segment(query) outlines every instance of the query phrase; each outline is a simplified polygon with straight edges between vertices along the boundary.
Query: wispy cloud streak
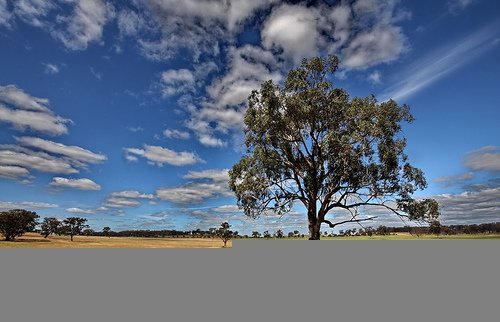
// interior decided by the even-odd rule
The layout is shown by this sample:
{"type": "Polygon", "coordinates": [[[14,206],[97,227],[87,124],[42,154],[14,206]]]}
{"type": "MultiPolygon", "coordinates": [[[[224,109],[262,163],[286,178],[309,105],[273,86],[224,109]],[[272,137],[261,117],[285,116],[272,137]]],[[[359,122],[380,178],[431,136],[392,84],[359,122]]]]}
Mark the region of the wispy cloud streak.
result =
{"type": "Polygon", "coordinates": [[[475,59],[488,50],[492,48],[492,40],[498,37],[500,33],[500,20],[496,20],[481,29],[454,43],[440,47],[429,55],[422,58],[410,65],[397,76],[399,80],[386,89],[380,96],[383,102],[389,99],[400,100],[409,97],[424,89],[445,76],[469,62],[475,59]]]}

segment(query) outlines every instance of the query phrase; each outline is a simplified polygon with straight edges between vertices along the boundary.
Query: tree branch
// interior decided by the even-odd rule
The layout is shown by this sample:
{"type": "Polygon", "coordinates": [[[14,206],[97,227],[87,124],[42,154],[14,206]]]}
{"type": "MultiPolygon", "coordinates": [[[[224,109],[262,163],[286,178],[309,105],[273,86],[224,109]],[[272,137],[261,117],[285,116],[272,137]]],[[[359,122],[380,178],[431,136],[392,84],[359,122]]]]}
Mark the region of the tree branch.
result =
{"type": "Polygon", "coordinates": [[[372,220],[376,218],[377,218],[377,216],[373,216],[375,217],[371,217],[362,219],[352,219],[343,221],[336,223],[332,223],[331,221],[324,219],[321,221],[328,224],[330,228],[334,228],[335,226],[351,222],[355,222],[359,223],[359,222],[372,220]]]}

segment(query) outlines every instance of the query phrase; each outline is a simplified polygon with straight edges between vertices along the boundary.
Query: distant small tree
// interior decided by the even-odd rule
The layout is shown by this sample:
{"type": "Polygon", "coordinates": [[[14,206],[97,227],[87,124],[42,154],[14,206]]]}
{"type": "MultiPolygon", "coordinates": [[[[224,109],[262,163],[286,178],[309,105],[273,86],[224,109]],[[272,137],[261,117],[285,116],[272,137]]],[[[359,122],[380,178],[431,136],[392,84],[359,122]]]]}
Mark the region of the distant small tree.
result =
{"type": "Polygon", "coordinates": [[[41,230],[40,234],[45,238],[53,234],[59,234],[62,223],[56,218],[54,217],[45,217],[43,222],[41,224],[41,230]]]}
{"type": "Polygon", "coordinates": [[[385,225],[380,225],[377,229],[377,234],[379,235],[386,236],[384,235],[389,235],[390,233],[388,227],[384,226],[385,225]]]}
{"type": "Polygon", "coordinates": [[[293,233],[295,237],[299,237],[300,233],[298,230],[294,230],[294,232],[293,233]]]}
{"type": "Polygon", "coordinates": [[[83,235],[88,236],[92,236],[96,233],[95,232],[93,229],[89,228],[85,229],[82,232],[83,235]]]}
{"type": "Polygon", "coordinates": [[[109,239],[110,237],[111,228],[106,226],[106,227],[103,228],[103,233],[106,237],[107,235],[109,239]]]}
{"type": "Polygon", "coordinates": [[[71,236],[70,237],[71,241],[73,241],[73,236],[81,234],[82,230],[89,227],[86,225],[87,219],[78,217],[70,217],[63,220],[63,224],[62,229],[63,234],[71,236]]]}
{"type": "Polygon", "coordinates": [[[209,228],[209,233],[213,240],[217,235],[216,236],[217,231],[217,228],[209,228]]]}
{"type": "Polygon", "coordinates": [[[284,234],[282,230],[280,229],[278,229],[275,233],[275,237],[278,238],[283,238],[284,236],[284,234]]]}
{"type": "Polygon", "coordinates": [[[216,232],[217,237],[221,239],[223,241],[224,245],[223,247],[226,247],[227,241],[231,240],[233,237],[233,233],[230,229],[229,231],[230,226],[229,223],[225,222],[221,224],[221,225],[216,232]]]}
{"type": "Polygon", "coordinates": [[[252,237],[255,238],[259,238],[261,237],[261,233],[257,231],[253,231],[252,233],[252,237]]]}
{"type": "Polygon", "coordinates": [[[293,232],[289,232],[288,234],[288,238],[290,238],[294,237],[294,233],[293,232]]]}
{"type": "Polygon", "coordinates": [[[40,217],[34,212],[29,211],[22,209],[16,209],[7,211],[3,212],[0,212],[0,233],[5,236],[5,241],[13,241],[17,237],[22,236],[24,233],[32,231],[38,223],[36,220],[40,217]]]}
{"type": "Polygon", "coordinates": [[[270,235],[269,230],[268,232],[267,230],[263,232],[263,237],[267,239],[271,238],[271,233],[270,235]]]}

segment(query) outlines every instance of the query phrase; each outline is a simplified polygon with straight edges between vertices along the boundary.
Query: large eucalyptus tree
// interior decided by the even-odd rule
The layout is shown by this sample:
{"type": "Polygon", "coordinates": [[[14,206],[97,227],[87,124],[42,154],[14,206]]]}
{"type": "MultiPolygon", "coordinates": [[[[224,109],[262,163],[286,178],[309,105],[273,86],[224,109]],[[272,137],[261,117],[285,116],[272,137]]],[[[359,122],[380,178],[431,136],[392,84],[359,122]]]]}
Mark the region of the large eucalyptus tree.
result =
{"type": "Polygon", "coordinates": [[[370,220],[375,217],[366,216],[372,206],[398,216],[404,220],[433,221],[439,216],[438,203],[431,199],[416,200],[411,196],[415,191],[427,187],[423,172],[410,164],[404,151],[406,140],[401,132],[401,123],[414,121],[407,105],[399,105],[393,100],[378,102],[374,96],[362,98],[350,98],[346,90],[333,86],[332,77],[339,64],[337,56],[331,55],[327,58],[314,58],[303,61],[300,67],[291,70],[282,85],[269,81],[262,83],[260,90],[252,91],[248,100],[248,108],[244,119],[247,151],[240,161],[230,170],[230,187],[235,192],[239,205],[247,215],[254,218],[266,212],[285,213],[291,210],[295,202],[301,202],[307,210],[308,225],[311,240],[320,239],[320,229],[323,222],[332,228],[340,224],[370,220]]]}

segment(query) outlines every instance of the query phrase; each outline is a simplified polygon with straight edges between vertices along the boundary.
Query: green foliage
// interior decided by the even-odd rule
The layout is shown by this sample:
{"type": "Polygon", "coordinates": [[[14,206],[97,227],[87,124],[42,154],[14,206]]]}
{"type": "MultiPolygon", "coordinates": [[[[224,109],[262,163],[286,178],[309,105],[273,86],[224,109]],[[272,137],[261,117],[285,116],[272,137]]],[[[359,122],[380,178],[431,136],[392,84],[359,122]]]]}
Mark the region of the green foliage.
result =
{"type": "Polygon", "coordinates": [[[365,221],[375,217],[360,219],[357,212],[371,206],[385,207],[388,211],[406,219],[426,221],[435,219],[439,214],[437,203],[433,200],[416,201],[412,197],[413,193],[427,185],[422,171],[412,166],[404,152],[406,141],[401,132],[403,122],[411,123],[414,119],[407,105],[399,105],[393,100],[378,102],[374,96],[362,98],[350,98],[345,90],[333,86],[330,75],[337,70],[339,60],[332,55],[325,59],[317,58],[303,61],[301,66],[290,71],[283,85],[268,81],[261,84],[261,89],[250,94],[244,122],[246,153],[230,171],[230,186],[237,196],[238,204],[249,217],[255,218],[266,212],[282,214],[289,212],[297,200],[307,208],[311,239],[319,239],[320,225],[325,222],[332,228],[341,223],[365,221]],[[331,211],[341,209],[351,213],[352,219],[334,223],[324,217],[331,211]]]}
{"type": "Polygon", "coordinates": [[[59,234],[62,224],[57,218],[53,217],[45,217],[43,222],[41,224],[41,235],[45,238],[52,234],[59,234]]]}
{"type": "Polygon", "coordinates": [[[87,219],[78,217],[69,217],[63,220],[63,225],[61,229],[62,234],[71,236],[71,241],[73,241],[73,236],[81,234],[83,229],[88,228],[88,225],[86,225],[87,219]]]}
{"type": "Polygon", "coordinates": [[[24,233],[32,231],[38,223],[36,220],[40,217],[34,212],[29,211],[22,209],[16,209],[7,211],[4,212],[0,212],[0,233],[4,236],[6,241],[13,241],[17,237],[22,236],[24,233]]]}
{"type": "Polygon", "coordinates": [[[110,236],[111,228],[106,226],[107,227],[103,227],[103,233],[104,235],[109,237],[110,239],[110,236]]]}
{"type": "Polygon", "coordinates": [[[215,233],[218,238],[219,238],[223,241],[224,245],[223,247],[226,247],[227,241],[231,240],[233,238],[234,234],[230,229],[230,227],[229,223],[225,222],[221,224],[221,225],[216,231],[215,233]]]}

